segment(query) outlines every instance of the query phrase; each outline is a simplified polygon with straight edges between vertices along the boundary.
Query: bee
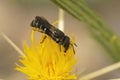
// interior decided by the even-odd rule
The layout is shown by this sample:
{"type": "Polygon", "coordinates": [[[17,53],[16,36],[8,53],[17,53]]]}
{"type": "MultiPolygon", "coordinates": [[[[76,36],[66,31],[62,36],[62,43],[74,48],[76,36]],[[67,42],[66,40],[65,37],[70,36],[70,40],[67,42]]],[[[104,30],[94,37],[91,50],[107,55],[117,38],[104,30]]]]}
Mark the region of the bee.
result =
{"type": "Polygon", "coordinates": [[[64,50],[65,53],[68,49],[70,44],[70,38],[66,35],[60,30],[49,23],[46,19],[42,17],[36,16],[35,18],[31,23],[31,27],[33,27],[33,30],[36,30],[42,33],[44,33],[48,35],[50,37],[57,43],[61,45],[65,48],[65,52],[64,50]]]}

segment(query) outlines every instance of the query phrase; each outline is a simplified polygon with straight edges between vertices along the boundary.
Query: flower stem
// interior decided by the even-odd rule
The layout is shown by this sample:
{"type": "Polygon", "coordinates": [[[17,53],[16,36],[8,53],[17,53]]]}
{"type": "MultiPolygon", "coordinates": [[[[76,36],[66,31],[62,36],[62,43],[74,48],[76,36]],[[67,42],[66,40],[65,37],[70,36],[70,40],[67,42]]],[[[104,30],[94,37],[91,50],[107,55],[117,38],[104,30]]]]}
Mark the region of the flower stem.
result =
{"type": "Polygon", "coordinates": [[[97,77],[105,74],[120,68],[120,62],[118,62],[114,64],[101,69],[86,75],[78,79],[81,80],[90,80],[97,77]]]}
{"type": "Polygon", "coordinates": [[[64,32],[64,12],[60,7],[59,12],[59,19],[58,28],[62,31],[64,32]]]}
{"type": "Polygon", "coordinates": [[[15,45],[16,44],[12,42],[5,34],[1,32],[1,34],[6,41],[17,51],[20,55],[25,56],[23,52],[15,45]]]}

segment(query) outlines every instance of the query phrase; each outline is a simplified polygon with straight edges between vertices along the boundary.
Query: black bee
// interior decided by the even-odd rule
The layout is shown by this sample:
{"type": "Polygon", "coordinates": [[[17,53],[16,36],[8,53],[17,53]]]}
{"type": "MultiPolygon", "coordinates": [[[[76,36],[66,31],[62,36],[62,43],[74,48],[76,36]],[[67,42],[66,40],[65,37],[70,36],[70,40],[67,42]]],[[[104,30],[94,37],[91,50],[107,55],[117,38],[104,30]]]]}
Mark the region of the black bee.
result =
{"type": "Polygon", "coordinates": [[[31,22],[31,27],[32,25],[33,29],[41,32],[46,34],[52,38],[55,42],[61,45],[65,48],[65,52],[66,52],[70,44],[70,38],[63,33],[63,32],[52,25],[45,19],[42,17],[36,16],[34,20],[31,22]]]}

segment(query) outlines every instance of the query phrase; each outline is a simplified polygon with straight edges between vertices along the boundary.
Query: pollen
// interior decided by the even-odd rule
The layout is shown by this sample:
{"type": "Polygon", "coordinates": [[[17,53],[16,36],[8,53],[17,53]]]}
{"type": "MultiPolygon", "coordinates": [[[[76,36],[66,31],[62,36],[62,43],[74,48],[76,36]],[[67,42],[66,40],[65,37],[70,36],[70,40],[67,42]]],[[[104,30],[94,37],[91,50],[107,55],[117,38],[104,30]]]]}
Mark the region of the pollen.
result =
{"type": "Polygon", "coordinates": [[[25,56],[21,56],[19,62],[21,63],[16,65],[16,70],[17,70],[27,75],[28,80],[76,80],[76,78],[77,78],[75,73],[72,73],[72,71],[74,67],[75,63],[76,65],[77,60],[74,55],[74,51],[73,47],[74,41],[73,37],[71,40],[71,43],[67,51],[65,53],[64,51],[64,47],[61,45],[60,45],[53,40],[48,36],[46,34],[42,34],[40,38],[39,42],[35,41],[34,36],[35,35],[34,31],[32,31],[31,36],[31,46],[29,46],[25,41],[24,46],[24,52],[25,56]]]}

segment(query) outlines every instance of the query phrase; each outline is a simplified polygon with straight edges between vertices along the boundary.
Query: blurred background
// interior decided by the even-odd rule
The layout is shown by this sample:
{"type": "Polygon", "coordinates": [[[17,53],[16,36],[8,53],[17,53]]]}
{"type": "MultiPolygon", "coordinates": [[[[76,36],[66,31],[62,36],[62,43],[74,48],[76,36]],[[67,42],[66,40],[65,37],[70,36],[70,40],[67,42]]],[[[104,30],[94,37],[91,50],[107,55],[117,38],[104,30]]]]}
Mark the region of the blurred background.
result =
{"type": "MultiPolygon", "coordinates": [[[[58,19],[59,8],[49,0],[0,0],[0,32],[2,32],[6,34],[23,52],[23,44],[24,40],[27,40],[28,44],[30,41],[31,27],[30,26],[31,21],[33,20],[36,15],[45,17],[50,23],[51,23],[58,19]]],[[[70,36],[72,35],[70,34],[74,34],[76,39],[76,45],[77,43],[78,47],[76,47],[76,58],[77,56],[79,60],[75,67],[75,69],[74,71],[77,75],[79,77],[91,72],[98,70],[106,66],[113,64],[112,60],[106,52],[97,41],[92,38],[89,32],[85,26],[73,17],[67,13],[65,11],[65,33],[70,36]]],[[[25,75],[15,70],[15,63],[17,63],[20,55],[19,54],[11,45],[7,43],[1,35],[0,36],[0,78],[4,80],[27,80],[25,75]]],[[[119,6],[120,0],[86,0],[87,4],[98,14],[111,26],[112,26],[113,31],[115,31],[119,36],[120,34],[120,14],[120,4],[119,6]]],[[[111,72],[102,76],[96,78],[93,80],[104,80],[114,78],[120,78],[120,70],[116,70],[116,71],[111,72]]],[[[40,33],[36,33],[37,36],[40,37],[40,33]]]]}

